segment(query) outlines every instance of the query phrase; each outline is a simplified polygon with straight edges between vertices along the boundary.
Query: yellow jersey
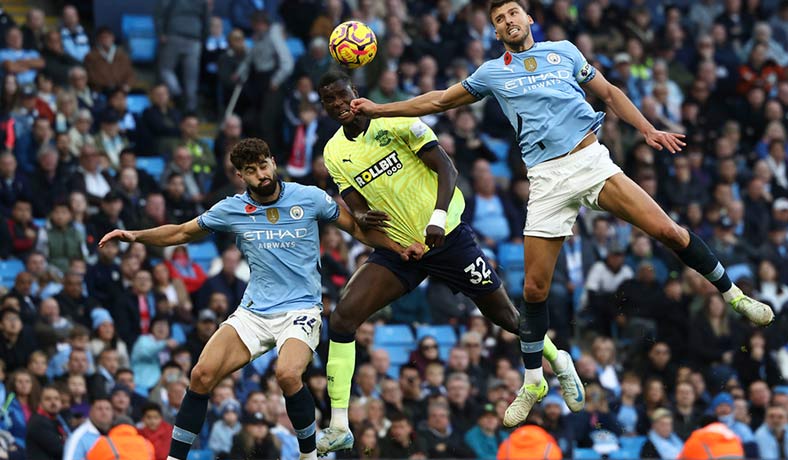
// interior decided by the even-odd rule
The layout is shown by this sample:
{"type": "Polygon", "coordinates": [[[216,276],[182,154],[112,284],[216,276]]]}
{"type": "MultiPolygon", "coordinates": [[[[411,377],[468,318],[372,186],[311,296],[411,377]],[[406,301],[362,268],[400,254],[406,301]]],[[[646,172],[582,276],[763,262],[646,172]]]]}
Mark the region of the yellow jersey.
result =
{"type": "MultiPolygon", "coordinates": [[[[353,140],[349,140],[341,127],[327,143],[324,150],[324,158],[327,169],[342,193],[353,188],[365,198],[370,209],[386,212],[391,218],[388,234],[391,239],[405,247],[416,241],[424,243],[424,231],[434,210],[437,198],[438,184],[438,175],[417,156],[421,149],[437,142],[437,137],[427,125],[417,118],[379,118],[371,120],[368,129],[353,140]]],[[[447,211],[446,235],[458,226],[465,205],[464,198],[456,186],[447,211]]]]}

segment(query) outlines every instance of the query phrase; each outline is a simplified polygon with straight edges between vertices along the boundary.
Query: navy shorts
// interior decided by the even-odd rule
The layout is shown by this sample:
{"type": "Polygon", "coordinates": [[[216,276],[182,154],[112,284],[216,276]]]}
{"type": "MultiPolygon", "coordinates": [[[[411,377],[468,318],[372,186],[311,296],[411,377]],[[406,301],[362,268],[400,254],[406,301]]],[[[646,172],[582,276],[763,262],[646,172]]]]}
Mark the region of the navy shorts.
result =
{"type": "Polygon", "coordinates": [[[459,292],[473,299],[493,292],[500,287],[501,282],[484,253],[476,242],[473,231],[466,223],[461,223],[447,235],[443,247],[429,250],[420,261],[403,261],[398,253],[384,249],[375,249],[368,259],[366,263],[373,263],[385,267],[397,276],[409,292],[414,289],[428,276],[443,281],[455,292],[459,292]]]}

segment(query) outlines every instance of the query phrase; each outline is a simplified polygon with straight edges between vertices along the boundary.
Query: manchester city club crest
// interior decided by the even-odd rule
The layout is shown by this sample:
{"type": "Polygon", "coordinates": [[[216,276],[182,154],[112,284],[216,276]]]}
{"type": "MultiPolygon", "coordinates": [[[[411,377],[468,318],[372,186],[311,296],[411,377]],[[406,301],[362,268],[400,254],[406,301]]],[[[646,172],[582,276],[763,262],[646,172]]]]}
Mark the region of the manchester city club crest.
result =
{"type": "Polygon", "coordinates": [[[375,140],[380,143],[379,144],[381,148],[387,145],[391,142],[391,139],[390,134],[388,130],[383,130],[378,132],[375,136],[375,140]]]}
{"type": "Polygon", "coordinates": [[[266,216],[269,221],[273,224],[277,223],[280,217],[279,212],[277,208],[268,208],[270,209],[266,209],[266,216]]]}
{"type": "Polygon", "coordinates": [[[561,58],[558,54],[554,53],[549,53],[547,56],[547,61],[551,64],[555,65],[560,63],[561,62],[561,58]]]}
{"type": "Polygon", "coordinates": [[[295,220],[299,220],[303,217],[304,213],[303,208],[297,205],[290,208],[290,217],[295,220]]]}
{"type": "Polygon", "coordinates": [[[533,57],[529,57],[524,60],[524,67],[526,71],[531,72],[535,71],[537,68],[537,63],[535,58],[533,57]]]}

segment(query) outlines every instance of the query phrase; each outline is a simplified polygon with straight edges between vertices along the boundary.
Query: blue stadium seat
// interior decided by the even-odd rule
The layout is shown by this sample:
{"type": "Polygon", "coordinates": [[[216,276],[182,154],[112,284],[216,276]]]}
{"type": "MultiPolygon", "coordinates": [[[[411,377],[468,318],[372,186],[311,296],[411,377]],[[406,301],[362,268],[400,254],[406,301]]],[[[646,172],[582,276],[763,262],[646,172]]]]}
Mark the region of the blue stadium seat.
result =
{"type": "Polygon", "coordinates": [[[232,30],[233,28],[230,18],[224,17],[221,18],[223,25],[223,33],[226,38],[232,30]]]}
{"type": "Polygon", "coordinates": [[[160,157],[138,157],[136,162],[137,168],[141,169],[145,171],[152,176],[155,180],[159,180],[166,166],[166,163],[164,159],[160,157]]]}
{"type": "Polygon", "coordinates": [[[495,177],[508,179],[511,178],[511,170],[508,164],[508,154],[510,146],[508,142],[504,140],[495,138],[485,134],[481,134],[480,139],[489,150],[496,156],[497,160],[490,165],[491,171],[495,177]]]}
{"type": "Polygon", "coordinates": [[[522,243],[500,243],[498,250],[498,260],[499,266],[503,271],[504,283],[508,294],[515,298],[521,297],[524,279],[524,253],[522,243]]]}
{"type": "Polygon", "coordinates": [[[573,450],[574,455],[573,456],[574,460],[596,460],[601,459],[601,455],[594,450],[590,448],[577,448],[573,450]]]}
{"type": "Polygon", "coordinates": [[[200,450],[191,450],[187,456],[187,460],[213,460],[215,457],[212,451],[207,449],[200,450]]]}
{"type": "Polygon", "coordinates": [[[391,366],[400,366],[408,362],[411,351],[412,351],[413,345],[375,345],[375,349],[381,349],[386,350],[389,355],[390,361],[391,366]]]}
{"type": "Polygon", "coordinates": [[[7,260],[0,260],[0,284],[9,288],[13,286],[16,277],[18,273],[24,270],[24,265],[22,261],[17,259],[9,259],[7,260]]]}
{"type": "Polygon", "coordinates": [[[155,37],[155,26],[153,16],[149,15],[141,15],[123,14],[121,20],[121,28],[124,37],[135,36],[140,36],[155,37]]]}
{"type": "Polygon", "coordinates": [[[374,345],[380,347],[392,345],[409,346],[407,347],[415,348],[415,342],[410,327],[406,325],[378,325],[375,327],[374,340],[374,345]]]}
{"type": "Polygon", "coordinates": [[[127,103],[127,109],[133,114],[138,115],[142,114],[143,111],[150,106],[150,101],[147,95],[141,94],[129,94],[126,99],[127,103]]]}
{"type": "Polygon", "coordinates": [[[154,61],[158,43],[156,37],[129,37],[128,42],[130,57],[133,63],[150,63],[154,61]]]}
{"type": "Polygon", "coordinates": [[[390,378],[394,379],[398,379],[399,377],[399,370],[401,366],[391,364],[387,372],[387,376],[390,378]]]}
{"type": "Polygon", "coordinates": [[[611,453],[609,458],[612,460],[640,460],[640,448],[632,448],[626,449],[622,447],[618,450],[611,453]]]}
{"type": "Polygon", "coordinates": [[[208,137],[202,137],[201,136],[200,141],[205,144],[210,151],[214,151],[214,138],[208,137]]]}
{"type": "Polygon", "coordinates": [[[214,258],[219,257],[218,251],[213,241],[208,240],[200,243],[193,243],[188,245],[189,255],[191,259],[202,267],[207,273],[214,258]]]}
{"type": "Polygon", "coordinates": [[[287,37],[286,40],[286,44],[291,54],[294,61],[299,59],[303,55],[307,52],[303,42],[300,38],[296,37],[287,37]]]}
{"type": "Polygon", "coordinates": [[[636,436],[632,437],[620,437],[619,440],[622,450],[633,450],[637,451],[638,455],[636,457],[638,456],[640,451],[647,440],[647,436],[636,436]]]}
{"type": "Polygon", "coordinates": [[[442,361],[447,362],[449,358],[451,350],[452,349],[454,345],[449,346],[447,345],[442,345],[444,346],[439,346],[439,357],[442,361]]]}
{"type": "Polygon", "coordinates": [[[435,326],[427,325],[419,326],[416,330],[416,340],[418,341],[427,336],[433,336],[441,348],[445,346],[450,348],[452,346],[457,342],[457,336],[452,326],[446,325],[439,325],[435,326]]]}
{"type": "Polygon", "coordinates": [[[45,218],[33,218],[33,224],[40,228],[45,227],[46,225],[47,219],[45,218]]]}

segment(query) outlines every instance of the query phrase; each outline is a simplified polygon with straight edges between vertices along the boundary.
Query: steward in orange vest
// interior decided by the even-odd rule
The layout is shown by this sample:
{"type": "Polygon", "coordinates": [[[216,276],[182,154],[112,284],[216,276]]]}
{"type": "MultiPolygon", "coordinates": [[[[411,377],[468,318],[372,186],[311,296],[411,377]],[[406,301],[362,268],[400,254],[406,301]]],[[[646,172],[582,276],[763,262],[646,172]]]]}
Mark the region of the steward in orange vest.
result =
{"type": "Polygon", "coordinates": [[[154,460],[154,449],[152,444],[138,433],[131,420],[126,417],[119,417],[114,426],[109,432],[107,436],[102,436],[87,453],[86,460],[154,460]]]}

